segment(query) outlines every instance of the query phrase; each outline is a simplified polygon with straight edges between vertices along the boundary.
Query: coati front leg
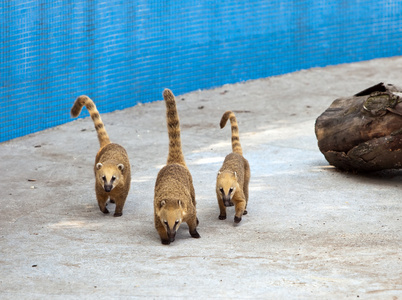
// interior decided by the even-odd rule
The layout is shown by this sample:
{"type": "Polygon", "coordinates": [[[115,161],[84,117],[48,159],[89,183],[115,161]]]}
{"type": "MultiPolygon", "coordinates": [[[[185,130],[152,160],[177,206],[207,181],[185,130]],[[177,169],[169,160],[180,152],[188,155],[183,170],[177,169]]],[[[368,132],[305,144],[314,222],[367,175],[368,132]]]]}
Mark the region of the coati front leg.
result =
{"type": "Polygon", "coordinates": [[[244,184],[244,188],[243,189],[244,193],[245,205],[243,215],[245,215],[249,212],[247,212],[248,198],[248,182],[244,184]]]}
{"type": "Polygon", "coordinates": [[[194,208],[194,209],[192,212],[193,218],[192,216],[191,221],[187,221],[189,228],[190,235],[194,238],[200,238],[200,236],[196,229],[196,228],[199,224],[199,221],[197,217],[196,216],[196,208],[195,191],[193,185],[194,184],[191,184],[190,189],[191,201],[194,208]]]}
{"type": "Polygon", "coordinates": [[[200,238],[200,236],[196,229],[196,228],[199,223],[198,218],[194,216],[189,220],[187,222],[189,229],[189,231],[190,235],[194,238],[200,238]]]}
{"type": "Polygon", "coordinates": [[[104,214],[108,214],[109,212],[107,208],[106,207],[107,202],[108,198],[109,198],[107,194],[103,192],[99,192],[97,188],[96,191],[96,195],[98,203],[98,205],[100,209],[100,211],[104,213],[104,214]]]}
{"type": "Polygon", "coordinates": [[[244,199],[235,203],[235,214],[234,221],[235,223],[239,223],[242,219],[242,215],[247,214],[247,211],[245,209],[246,205],[246,201],[244,199]]]}
{"type": "Polygon", "coordinates": [[[247,214],[246,207],[247,203],[244,193],[235,193],[235,194],[232,200],[234,202],[235,208],[235,214],[234,221],[235,223],[239,223],[241,220],[243,215],[247,214]]]}
{"type": "Polygon", "coordinates": [[[220,211],[219,218],[221,220],[225,220],[226,218],[226,208],[221,197],[218,196],[218,202],[220,211]]]}
{"type": "Polygon", "coordinates": [[[115,197],[114,201],[112,202],[116,204],[115,210],[114,217],[118,217],[123,215],[122,214],[123,209],[126,199],[128,193],[125,193],[125,194],[118,196],[120,197],[115,197]]]}
{"type": "Polygon", "coordinates": [[[115,210],[114,217],[118,217],[122,216],[122,211],[124,206],[124,202],[126,201],[116,200],[118,201],[114,201],[116,205],[115,210]]]}
{"type": "Polygon", "coordinates": [[[249,197],[249,190],[250,172],[250,168],[248,163],[246,160],[244,181],[243,187],[243,191],[245,198],[246,203],[245,208],[243,215],[246,215],[247,213],[247,208],[249,197]]]}

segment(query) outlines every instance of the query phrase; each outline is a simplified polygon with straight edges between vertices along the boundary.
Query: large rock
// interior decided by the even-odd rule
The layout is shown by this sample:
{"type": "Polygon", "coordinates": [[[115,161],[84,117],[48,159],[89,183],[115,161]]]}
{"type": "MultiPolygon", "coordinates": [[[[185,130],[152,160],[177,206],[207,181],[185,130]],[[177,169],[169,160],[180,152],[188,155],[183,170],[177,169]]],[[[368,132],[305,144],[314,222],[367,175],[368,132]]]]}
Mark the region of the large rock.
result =
{"type": "Polygon", "coordinates": [[[350,97],[336,99],[327,110],[316,119],[315,131],[318,142],[318,147],[330,164],[343,170],[363,172],[402,168],[402,90],[391,84],[380,83],[350,97]]]}

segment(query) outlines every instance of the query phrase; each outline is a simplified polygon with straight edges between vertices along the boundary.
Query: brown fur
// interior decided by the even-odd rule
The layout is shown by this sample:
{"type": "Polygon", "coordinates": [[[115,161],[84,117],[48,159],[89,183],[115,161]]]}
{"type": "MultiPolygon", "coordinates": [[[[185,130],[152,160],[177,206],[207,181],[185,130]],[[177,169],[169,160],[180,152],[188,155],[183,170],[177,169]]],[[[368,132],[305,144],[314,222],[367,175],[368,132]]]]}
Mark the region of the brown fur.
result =
{"type": "Polygon", "coordinates": [[[221,168],[217,175],[216,190],[217,198],[220,211],[219,219],[222,220],[226,219],[226,207],[235,205],[235,213],[234,222],[238,224],[241,220],[243,215],[247,214],[247,209],[246,211],[249,196],[248,189],[250,177],[250,167],[248,161],[242,156],[242,150],[239,138],[238,126],[236,118],[233,112],[227,110],[223,115],[220,124],[221,128],[224,127],[228,119],[230,119],[232,136],[232,150],[233,152],[227,155],[221,168]]]}
{"type": "Polygon", "coordinates": [[[200,237],[196,229],[198,222],[196,215],[196,208],[195,193],[191,175],[186,165],[181,145],[180,129],[179,118],[177,112],[175,99],[173,94],[169,89],[164,89],[163,96],[165,101],[167,113],[167,124],[169,139],[169,151],[167,163],[159,172],[156,180],[154,194],[154,215],[155,227],[161,239],[162,244],[169,244],[175,240],[176,233],[182,222],[186,222],[188,224],[190,235],[195,238],[200,237]]]}
{"type": "Polygon", "coordinates": [[[99,114],[93,101],[88,96],[79,96],[76,100],[71,110],[71,115],[75,117],[79,116],[83,106],[86,106],[94,123],[100,145],[100,148],[96,156],[94,168],[95,178],[95,190],[98,203],[100,210],[105,214],[110,212],[106,207],[108,198],[111,202],[116,204],[114,216],[117,217],[122,215],[123,208],[130,188],[131,178],[131,171],[128,156],[125,149],[121,146],[117,144],[111,143],[99,114]]]}

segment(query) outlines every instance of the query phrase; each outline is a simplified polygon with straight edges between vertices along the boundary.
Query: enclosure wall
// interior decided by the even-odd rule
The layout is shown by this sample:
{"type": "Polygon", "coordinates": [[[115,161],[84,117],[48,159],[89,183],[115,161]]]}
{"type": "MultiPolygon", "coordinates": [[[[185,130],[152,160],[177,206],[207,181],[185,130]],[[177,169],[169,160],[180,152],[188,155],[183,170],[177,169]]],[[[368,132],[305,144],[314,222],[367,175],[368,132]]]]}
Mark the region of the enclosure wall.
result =
{"type": "MultiPolygon", "coordinates": [[[[177,95],[196,90],[275,75],[312,67],[359,61],[382,57],[401,55],[402,29],[402,1],[371,0],[367,1],[305,0],[240,1],[138,0],[68,0],[62,1],[52,0],[14,1],[1,1],[0,22],[0,72],[0,142],[70,121],[69,110],[76,97],[85,93],[95,100],[99,111],[103,113],[132,106],[139,102],[147,102],[161,99],[162,90],[168,86],[177,95]]],[[[346,75],[338,80],[348,80],[346,75]]]]}

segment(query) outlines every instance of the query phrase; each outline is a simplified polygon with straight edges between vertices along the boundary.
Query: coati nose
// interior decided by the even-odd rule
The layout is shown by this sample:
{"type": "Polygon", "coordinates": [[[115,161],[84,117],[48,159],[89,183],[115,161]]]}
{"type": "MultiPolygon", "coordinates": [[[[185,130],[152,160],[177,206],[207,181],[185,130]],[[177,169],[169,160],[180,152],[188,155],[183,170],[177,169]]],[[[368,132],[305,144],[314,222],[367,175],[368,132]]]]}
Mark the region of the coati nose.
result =
{"type": "Polygon", "coordinates": [[[168,231],[168,233],[167,231],[170,242],[174,242],[176,233],[176,231],[168,231]]]}
{"type": "Polygon", "coordinates": [[[110,192],[112,190],[113,186],[111,185],[104,185],[104,189],[106,192],[110,192]]]}

